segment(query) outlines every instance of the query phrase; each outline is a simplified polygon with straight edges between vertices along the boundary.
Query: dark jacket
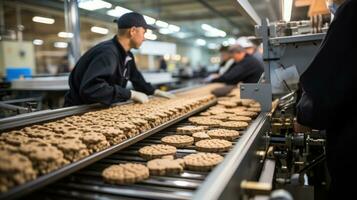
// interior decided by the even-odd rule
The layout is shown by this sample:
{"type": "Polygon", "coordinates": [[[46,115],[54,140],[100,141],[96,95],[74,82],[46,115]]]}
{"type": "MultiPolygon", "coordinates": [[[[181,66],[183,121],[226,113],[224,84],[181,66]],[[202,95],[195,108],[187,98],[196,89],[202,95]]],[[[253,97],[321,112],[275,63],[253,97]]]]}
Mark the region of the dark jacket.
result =
{"type": "Polygon", "coordinates": [[[154,93],[154,89],[151,84],[147,83],[144,79],[142,75],[138,70],[136,66],[133,54],[129,50],[128,54],[117,40],[116,36],[112,39],[101,43],[88,50],[79,60],[70,75],[69,80],[70,89],[65,96],[65,106],[69,106],[85,104],[98,103],[106,105],[110,105],[114,103],[130,99],[132,93],[126,87],[128,80],[131,81],[135,90],[151,95],[154,93]],[[131,58],[130,62],[127,58],[131,58]]]}
{"type": "Polygon", "coordinates": [[[238,82],[249,83],[254,83],[258,82],[259,79],[264,71],[264,68],[261,62],[260,63],[257,59],[250,55],[246,54],[242,61],[234,63],[234,65],[227,71],[224,74],[217,78],[212,80],[212,82],[221,82],[225,83],[229,85],[234,85],[240,83],[238,82]]]}
{"type": "Polygon", "coordinates": [[[357,20],[357,0],[346,0],[338,9],[326,35],[317,54],[305,72],[301,75],[300,82],[303,92],[303,94],[297,106],[297,116],[298,122],[311,127],[319,129],[326,129],[327,143],[326,152],[327,164],[331,177],[331,189],[329,199],[346,199],[355,193],[353,185],[345,184],[347,180],[355,180],[357,176],[355,172],[355,165],[357,158],[355,154],[357,143],[357,123],[355,93],[357,90],[357,67],[356,63],[357,53],[357,32],[355,27],[357,20]]]}

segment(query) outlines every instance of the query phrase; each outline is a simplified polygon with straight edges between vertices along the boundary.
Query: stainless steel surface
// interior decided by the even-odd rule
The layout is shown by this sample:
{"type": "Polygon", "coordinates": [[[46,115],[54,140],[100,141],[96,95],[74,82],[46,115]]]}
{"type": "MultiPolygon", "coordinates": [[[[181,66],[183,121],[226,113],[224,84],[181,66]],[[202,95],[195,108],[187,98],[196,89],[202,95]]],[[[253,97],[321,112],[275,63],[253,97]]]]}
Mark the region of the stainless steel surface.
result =
{"type": "Polygon", "coordinates": [[[241,83],[240,86],[240,92],[241,98],[245,99],[245,98],[249,99],[253,99],[259,102],[261,106],[262,111],[264,112],[268,112],[271,110],[272,106],[272,93],[271,84],[263,83],[241,83]]]}
{"type": "Polygon", "coordinates": [[[65,0],[65,7],[66,5],[65,11],[67,11],[65,14],[67,20],[66,25],[67,25],[66,30],[66,31],[70,32],[74,35],[73,36],[70,40],[68,53],[71,58],[72,56],[72,59],[68,59],[74,63],[70,63],[73,67],[75,64],[79,59],[81,55],[80,44],[80,23],[78,5],[78,0],[65,0]]]}
{"type": "Polygon", "coordinates": [[[259,172],[261,168],[260,163],[260,157],[255,153],[259,150],[264,150],[267,148],[267,144],[262,135],[269,129],[269,120],[266,113],[261,113],[253,123],[249,127],[226,157],[224,161],[211,173],[209,175],[205,181],[200,187],[193,197],[193,199],[201,200],[202,199],[208,200],[223,199],[238,199],[240,192],[240,182],[243,180],[257,180],[259,172]]]}
{"type": "Polygon", "coordinates": [[[276,45],[287,43],[307,42],[312,41],[316,41],[323,40],[324,36],[325,38],[326,33],[316,33],[318,34],[313,34],[297,35],[291,36],[277,37],[269,39],[271,44],[276,45]]]}
{"type": "Polygon", "coordinates": [[[243,16],[245,16],[251,21],[253,25],[261,25],[261,20],[260,18],[249,2],[248,0],[237,0],[237,1],[241,8],[240,11],[241,12],[243,16]]]}
{"type": "Polygon", "coordinates": [[[169,121],[146,132],[142,133],[119,144],[110,147],[102,151],[93,154],[87,157],[73,163],[67,165],[59,169],[48,174],[42,176],[33,181],[24,184],[16,187],[9,191],[5,193],[0,195],[0,199],[11,199],[20,197],[51,183],[72,173],[93,163],[114,153],[139,141],[178,122],[207,108],[217,103],[217,100],[212,100],[212,101],[184,115],[169,121]]]}

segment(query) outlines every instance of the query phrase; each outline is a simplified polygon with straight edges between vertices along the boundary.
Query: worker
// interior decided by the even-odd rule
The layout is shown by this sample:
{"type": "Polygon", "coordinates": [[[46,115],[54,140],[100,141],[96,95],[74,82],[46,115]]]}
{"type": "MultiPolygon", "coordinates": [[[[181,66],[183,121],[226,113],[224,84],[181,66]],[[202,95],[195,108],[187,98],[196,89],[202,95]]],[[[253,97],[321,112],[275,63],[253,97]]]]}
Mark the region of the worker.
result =
{"type": "Polygon", "coordinates": [[[240,82],[247,83],[257,83],[261,76],[264,71],[263,65],[257,59],[250,55],[246,53],[245,49],[239,45],[237,45],[237,44],[230,47],[229,50],[234,60],[234,64],[223,74],[216,78],[211,81],[214,82],[222,82],[229,85],[235,85],[240,82]]]}
{"type": "Polygon", "coordinates": [[[315,129],[326,130],[326,158],[328,170],[331,178],[331,182],[329,192],[329,199],[351,199],[355,192],[355,185],[349,181],[357,179],[356,169],[357,155],[356,157],[357,129],[356,103],[354,92],[357,91],[357,86],[356,82],[357,78],[356,56],[357,48],[357,32],[355,26],[357,19],[357,0],[345,0],[344,2],[333,0],[328,0],[330,11],[334,14],[334,18],[330,25],[326,35],[316,55],[307,69],[300,77],[300,82],[303,92],[302,96],[297,106],[297,119],[300,124],[308,126],[315,129]]]}
{"type": "Polygon", "coordinates": [[[256,46],[248,37],[244,36],[237,38],[236,44],[240,45],[241,46],[245,49],[246,53],[253,56],[261,62],[263,63],[263,60],[262,53],[263,52],[259,51],[259,47],[256,46]]]}
{"type": "Polygon", "coordinates": [[[229,51],[229,46],[226,46],[222,45],[219,50],[220,54],[220,62],[218,70],[215,72],[206,77],[204,80],[205,83],[211,82],[212,80],[217,78],[222,75],[227,71],[228,71],[231,66],[233,66],[234,62],[234,60],[231,53],[229,51]]]}
{"type": "Polygon", "coordinates": [[[147,29],[153,29],[155,28],[147,24],[141,14],[135,12],[131,12],[123,15],[116,20],[118,28],[118,33],[111,39],[100,43],[88,50],[79,60],[70,75],[69,80],[70,89],[65,96],[65,106],[71,106],[84,104],[99,103],[106,105],[110,105],[117,102],[125,101],[131,99],[137,102],[144,103],[148,101],[148,95],[155,95],[173,99],[174,95],[160,90],[155,90],[151,84],[146,82],[142,75],[137,68],[133,54],[129,51],[133,48],[138,49],[144,41],[144,35],[147,29]],[[128,81],[132,83],[134,90],[125,89],[128,81]]]}

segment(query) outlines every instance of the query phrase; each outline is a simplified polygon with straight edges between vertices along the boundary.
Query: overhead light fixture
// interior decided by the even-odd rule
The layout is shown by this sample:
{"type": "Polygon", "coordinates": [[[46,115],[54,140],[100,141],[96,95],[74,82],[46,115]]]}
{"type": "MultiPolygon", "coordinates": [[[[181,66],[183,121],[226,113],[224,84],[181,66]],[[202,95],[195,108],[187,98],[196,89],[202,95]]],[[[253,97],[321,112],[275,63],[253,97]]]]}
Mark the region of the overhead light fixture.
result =
{"type": "Polygon", "coordinates": [[[231,45],[235,44],[236,42],[235,38],[231,37],[232,38],[228,38],[228,44],[231,45]]]}
{"type": "Polygon", "coordinates": [[[144,19],[145,19],[146,23],[150,25],[155,24],[156,20],[156,19],[153,18],[145,15],[143,15],[144,19]]]}
{"type": "Polygon", "coordinates": [[[195,43],[200,46],[205,46],[206,45],[206,41],[203,39],[200,38],[196,40],[195,43]]]}
{"type": "Polygon", "coordinates": [[[159,31],[159,33],[164,34],[164,35],[173,33],[173,31],[167,28],[160,28],[159,31]]]}
{"type": "Polygon", "coordinates": [[[152,33],[153,32],[146,32],[144,35],[145,38],[149,40],[156,40],[157,39],[157,35],[152,33]]]}
{"type": "Polygon", "coordinates": [[[78,6],[79,8],[91,11],[100,9],[105,8],[111,8],[112,6],[112,4],[102,0],[80,0],[78,4],[78,6]]]}
{"type": "Polygon", "coordinates": [[[180,27],[175,25],[170,24],[168,27],[168,29],[174,32],[179,32],[180,31],[180,27]]]}
{"type": "Polygon", "coordinates": [[[289,22],[291,19],[292,8],[293,4],[293,0],[282,0],[282,17],[284,21],[289,22]]]}
{"type": "Polygon", "coordinates": [[[112,9],[107,11],[107,15],[109,15],[115,17],[119,17],[123,15],[124,14],[131,12],[133,12],[133,11],[123,7],[117,6],[116,5],[115,9],[112,9]]]}
{"type": "Polygon", "coordinates": [[[91,27],[91,32],[92,32],[105,35],[108,34],[109,30],[106,28],[99,27],[95,26],[91,27]]]}
{"type": "Polygon", "coordinates": [[[33,44],[38,46],[43,45],[44,41],[39,39],[34,39],[33,42],[33,44]]]}
{"type": "Polygon", "coordinates": [[[210,37],[224,37],[226,36],[226,32],[225,32],[210,25],[206,24],[202,24],[201,27],[202,29],[206,31],[205,36],[210,37]]]}
{"type": "Polygon", "coordinates": [[[73,37],[73,33],[69,32],[59,32],[58,35],[58,37],[65,38],[72,38],[73,37]]]}
{"type": "Polygon", "coordinates": [[[55,42],[54,45],[54,47],[59,48],[67,48],[68,47],[68,43],[64,42],[55,42]]]}
{"type": "Polygon", "coordinates": [[[39,23],[50,24],[52,24],[56,21],[52,18],[42,17],[38,16],[34,16],[32,19],[32,21],[39,23]]]}
{"type": "Polygon", "coordinates": [[[157,20],[155,24],[160,27],[165,28],[169,26],[169,24],[163,21],[159,20],[157,20]]]}
{"type": "Polygon", "coordinates": [[[173,36],[177,37],[181,39],[184,39],[190,36],[191,36],[191,34],[183,32],[179,32],[173,35],[173,36]]]}
{"type": "Polygon", "coordinates": [[[222,42],[222,45],[225,46],[229,46],[229,42],[226,40],[222,42]]]}
{"type": "Polygon", "coordinates": [[[218,49],[219,47],[219,45],[215,43],[210,43],[206,46],[210,49],[218,49]]]}

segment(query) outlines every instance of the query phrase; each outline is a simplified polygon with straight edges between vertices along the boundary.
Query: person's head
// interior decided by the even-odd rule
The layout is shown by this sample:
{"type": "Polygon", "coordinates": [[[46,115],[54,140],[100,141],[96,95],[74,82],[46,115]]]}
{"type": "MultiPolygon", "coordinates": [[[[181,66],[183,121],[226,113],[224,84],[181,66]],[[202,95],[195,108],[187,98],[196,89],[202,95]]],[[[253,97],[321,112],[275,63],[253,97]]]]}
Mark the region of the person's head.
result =
{"type": "Polygon", "coordinates": [[[243,60],[246,55],[246,53],[245,49],[241,46],[237,44],[234,44],[236,45],[232,45],[229,49],[230,54],[231,52],[233,59],[236,61],[234,62],[239,62],[243,60]]]}
{"type": "Polygon", "coordinates": [[[114,21],[117,23],[118,29],[118,34],[120,38],[128,39],[130,48],[134,48],[136,49],[140,47],[144,40],[145,40],[144,35],[147,29],[156,29],[152,26],[147,24],[144,18],[141,14],[135,12],[131,12],[123,15],[114,21]]]}
{"type": "Polygon", "coordinates": [[[224,46],[222,45],[219,50],[220,54],[221,63],[222,62],[224,62],[230,59],[231,58],[231,54],[228,49],[230,48],[228,46],[224,46]]]}
{"type": "Polygon", "coordinates": [[[329,9],[329,10],[332,14],[336,14],[335,13],[340,5],[346,0],[326,0],[326,4],[329,9]]]}
{"type": "Polygon", "coordinates": [[[245,49],[247,53],[251,55],[252,54],[255,52],[256,47],[252,41],[247,37],[243,37],[245,36],[238,38],[236,42],[237,45],[239,45],[245,49]]]}

